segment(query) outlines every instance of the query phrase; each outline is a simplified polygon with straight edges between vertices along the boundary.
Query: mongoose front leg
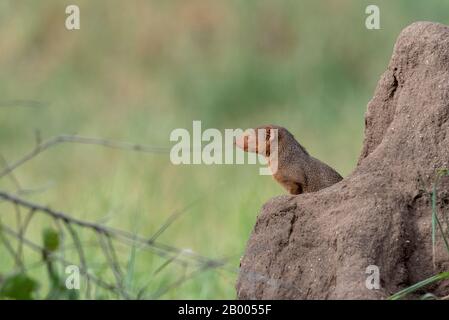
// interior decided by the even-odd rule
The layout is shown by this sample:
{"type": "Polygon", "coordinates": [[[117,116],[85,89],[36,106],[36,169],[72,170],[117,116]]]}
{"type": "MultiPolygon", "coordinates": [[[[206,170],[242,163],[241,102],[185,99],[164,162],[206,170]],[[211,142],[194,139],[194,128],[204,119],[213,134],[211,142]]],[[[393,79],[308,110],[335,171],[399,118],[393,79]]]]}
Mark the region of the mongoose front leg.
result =
{"type": "Polygon", "coordinates": [[[303,193],[303,189],[301,184],[293,181],[285,180],[281,180],[283,181],[279,181],[282,186],[291,194],[293,195],[297,195],[303,193]]]}

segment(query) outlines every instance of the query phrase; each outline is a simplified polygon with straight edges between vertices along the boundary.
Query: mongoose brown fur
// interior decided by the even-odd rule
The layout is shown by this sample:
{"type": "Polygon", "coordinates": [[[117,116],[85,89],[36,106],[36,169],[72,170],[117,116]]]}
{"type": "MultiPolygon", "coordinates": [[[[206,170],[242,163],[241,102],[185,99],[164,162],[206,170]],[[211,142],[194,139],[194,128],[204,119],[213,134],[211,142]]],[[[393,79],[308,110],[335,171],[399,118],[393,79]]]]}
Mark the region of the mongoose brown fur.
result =
{"type": "Polygon", "coordinates": [[[270,152],[270,142],[272,142],[272,137],[270,137],[270,129],[277,129],[278,150],[277,155],[278,159],[277,164],[277,170],[272,170],[274,179],[279,183],[291,194],[297,195],[303,193],[314,192],[332,185],[342,180],[341,175],[328,165],[317,159],[309,155],[305,148],[300,144],[288,130],[282,127],[274,125],[265,125],[251,130],[247,130],[241,137],[237,137],[235,142],[236,146],[248,152],[254,152],[264,155],[268,160],[270,167],[273,163],[273,156],[270,152]],[[258,141],[258,136],[259,130],[265,130],[265,141],[258,141]],[[255,145],[255,149],[250,148],[252,141],[255,145]]]}

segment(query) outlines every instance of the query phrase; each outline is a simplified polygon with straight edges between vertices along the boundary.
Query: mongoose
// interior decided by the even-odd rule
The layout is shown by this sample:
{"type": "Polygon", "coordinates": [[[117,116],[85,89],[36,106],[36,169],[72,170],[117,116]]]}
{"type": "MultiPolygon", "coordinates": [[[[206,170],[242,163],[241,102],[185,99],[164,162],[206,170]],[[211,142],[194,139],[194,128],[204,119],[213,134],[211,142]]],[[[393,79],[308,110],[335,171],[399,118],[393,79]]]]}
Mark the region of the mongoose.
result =
{"type": "Polygon", "coordinates": [[[317,159],[309,155],[305,148],[300,144],[288,130],[282,127],[274,125],[267,125],[247,130],[239,137],[235,138],[235,145],[247,152],[254,152],[265,156],[267,159],[275,180],[279,183],[291,194],[297,195],[303,193],[314,192],[332,185],[342,180],[342,177],[334,169],[317,159]],[[277,167],[273,170],[272,166],[275,160],[273,152],[270,147],[273,142],[273,133],[272,129],[277,129],[277,167]],[[258,141],[258,137],[265,137],[265,141],[258,141]]]}

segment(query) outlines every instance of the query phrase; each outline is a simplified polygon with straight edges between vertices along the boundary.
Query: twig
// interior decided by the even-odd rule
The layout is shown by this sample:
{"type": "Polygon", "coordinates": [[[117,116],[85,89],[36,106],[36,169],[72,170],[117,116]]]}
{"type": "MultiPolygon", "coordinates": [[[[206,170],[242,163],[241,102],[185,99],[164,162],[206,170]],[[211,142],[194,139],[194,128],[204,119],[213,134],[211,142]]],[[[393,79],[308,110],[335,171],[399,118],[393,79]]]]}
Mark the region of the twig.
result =
{"type": "MultiPolygon", "coordinates": [[[[16,187],[17,190],[22,190],[21,185],[19,181],[13,173],[12,171],[8,173],[8,175],[13,183],[16,187]]],[[[0,156],[0,161],[1,161],[3,166],[5,169],[9,167],[8,161],[6,159],[1,153],[0,156]]]]}
{"type": "Polygon", "coordinates": [[[107,260],[116,280],[116,285],[118,289],[122,292],[123,298],[130,299],[124,290],[123,285],[123,275],[112,243],[110,237],[101,233],[98,234],[99,238],[100,244],[107,260]],[[105,239],[103,239],[106,238],[106,242],[105,239]]]}
{"type": "Polygon", "coordinates": [[[167,147],[159,147],[147,146],[139,144],[134,144],[126,142],[120,142],[111,140],[78,136],[74,135],[59,135],[42,142],[38,142],[32,151],[16,161],[8,165],[2,170],[0,172],[0,179],[6,175],[9,174],[22,165],[46,150],[54,146],[65,143],[72,143],[103,146],[108,148],[129,150],[134,151],[148,153],[167,153],[170,149],[167,147]]]}
{"type": "Polygon", "coordinates": [[[47,104],[49,103],[35,100],[15,99],[17,100],[4,100],[0,101],[0,108],[13,107],[23,107],[38,108],[43,107],[49,105],[47,104]]]}
{"type": "MultiPolygon", "coordinates": [[[[16,218],[17,230],[21,230],[22,226],[22,217],[20,208],[16,203],[14,206],[16,214],[16,218]]],[[[18,267],[23,268],[23,266],[22,259],[23,261],[22,249],[23,245],[21,241],[19,239],[18,243],[17,252],[17,256],[20,257],[20,265],[18,265],[18,267]]]]}
{"type": "Polygon", "coordinates": [[[44,185],[32,188],[23,188],[19,190],[17,190],[16,194],[18,195],[25,196],[33,194],[36,194],[44,192],[48,190],[54,186],[54,183],[50,182],[49,182],[45,185],[44,185]]]}
{"type": "MultiPolygon", "coordinates": [[[[20,257],[15,251],[13,247],[6,237],[0,231],[0,239],[9,253],[10,253],[14,260],[17,267],[18,267],[21,269],[23,269],[23,264],[20,258],[20,257]]],[[[5,228],[1,222],[0,225],[0,230],[3,230],[5,228]]]]}
{"type": "MultiPolygon", "coordinates": [[[[64,220],[64,224],[68,230],[71,235],[78,253],[79,258],[81,266],[83,269],[88,270],[85,256],[84,251],[82,247],[81,242],[76,232],[68,221],[64,220]]],[[[90,289],[90,282],[88,278],[87,277],[86,294],[87,298],[90,299],[91,292],[90,289]]]]}
{"type": "MultiPolygon", "coordinates": [[[[18,252],[19,258],[20,256],[23,261],[23,242],[20,240],[22,239],[31,220],[33,216],[35,211],[34,209],[30,209],[25,219],[18,228],[18,233],[20,236],[18,240],[19,243],[18,248],[18,252]]],[[[15,204],[15,207],[17,207],[17,204],[15,204]]]]}

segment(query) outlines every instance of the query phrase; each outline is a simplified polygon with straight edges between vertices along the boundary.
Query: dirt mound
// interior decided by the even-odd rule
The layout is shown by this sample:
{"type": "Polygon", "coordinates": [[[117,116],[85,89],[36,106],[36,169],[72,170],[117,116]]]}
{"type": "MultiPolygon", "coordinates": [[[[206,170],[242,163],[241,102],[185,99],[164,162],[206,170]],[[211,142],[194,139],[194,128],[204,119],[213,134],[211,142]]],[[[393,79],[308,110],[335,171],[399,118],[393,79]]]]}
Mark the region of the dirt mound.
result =
{"type": "MultiPolygon", "coordinates": [[[[247,245],[237,284],[237,296],[242,299],[374,299],[385,298],[401,289],[443,270],[449,270],[449,264],[442,240],[438,239],[435,267],[432,260],[431,219],[431,194],[437,168],[449,168],[449,27],[437,23],[418,22],[404,29],[397,40],[388,68],[381,78],[366,113],[365,141],[357,168],[341,182],[321,191],[297,196],[280,196],[269,201],[263,207],[247,245]],[[365,283],[368,276],[365,271],[369,265],[378,265],[380,273],[380,289],[368,289],[365,283]]],[[[441,213],[449,214],[449,180],[443,177],[438,190],[438,207],[441,213]]],[[[438,294],[449,294],[448,285],[440,284],[428,289],[438,294]]]]}

